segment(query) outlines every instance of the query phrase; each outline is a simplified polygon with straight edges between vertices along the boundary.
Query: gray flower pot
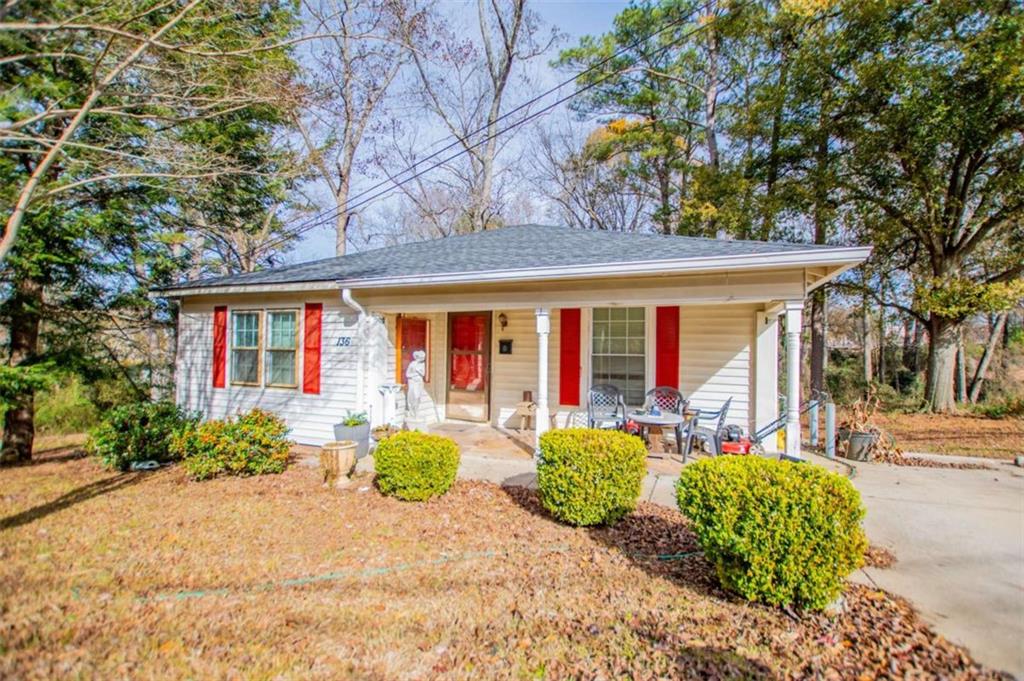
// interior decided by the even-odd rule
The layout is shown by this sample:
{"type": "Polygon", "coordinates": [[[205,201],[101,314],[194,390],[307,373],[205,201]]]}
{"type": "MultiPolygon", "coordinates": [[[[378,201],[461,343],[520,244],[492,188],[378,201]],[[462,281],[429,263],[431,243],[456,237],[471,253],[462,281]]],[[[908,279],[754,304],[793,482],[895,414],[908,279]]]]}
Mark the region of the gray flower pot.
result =
{"type": "Polygon", "coordinates": [[[369,423],[365,423],[357,426],[346,426],[342,424],[338,424],[334,426],[334,431],[335,439],[339,441],[350,440],[357,442],[357,448],[356,452],[357,458],[362,458],[366,456],[369,450],[369,440],[371,427],[369,423]]]}
{"type": "Polygon", "coordinates": [[[852,431],[849,435],[849,439],[846,450],[846,458],[857,461],[869,461],[875,444],[878,440],[878,434],[873,432],[866,432],[852,431]]]}

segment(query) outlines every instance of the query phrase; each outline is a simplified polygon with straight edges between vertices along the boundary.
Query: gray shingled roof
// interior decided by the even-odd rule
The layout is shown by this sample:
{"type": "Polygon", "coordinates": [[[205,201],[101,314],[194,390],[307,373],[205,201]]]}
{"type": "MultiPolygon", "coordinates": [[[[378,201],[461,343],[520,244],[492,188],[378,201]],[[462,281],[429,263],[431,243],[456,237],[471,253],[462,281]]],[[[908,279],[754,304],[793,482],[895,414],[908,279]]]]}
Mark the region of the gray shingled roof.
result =
{"type": "Polygon", "coordinates": [[[209,287],[361,280],[416,275],[460,274],[534,268],[658,261],[726,256],[780,254],[835,247],[791,243],[730,240],[652,234],[585,230],[566,227],[527,224],[441,239],[405,244],[250,273],[189,281],[162,290],[166,291],[209,287]]]}

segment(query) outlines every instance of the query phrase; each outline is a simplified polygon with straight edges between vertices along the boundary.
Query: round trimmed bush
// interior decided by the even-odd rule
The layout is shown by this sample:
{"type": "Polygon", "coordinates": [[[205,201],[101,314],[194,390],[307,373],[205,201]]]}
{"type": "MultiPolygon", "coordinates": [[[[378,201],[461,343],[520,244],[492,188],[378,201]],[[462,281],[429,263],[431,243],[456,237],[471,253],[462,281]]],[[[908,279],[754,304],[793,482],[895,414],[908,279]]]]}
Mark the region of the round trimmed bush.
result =
{"type": "Polygon", "coordinates": [[[577,526],[605,525],[615,523],[636,508],[646,470],[647,449],[639,438],[618,431],[578,428],[547,431],[540,439],[540,456],[537,466],[539,492],[542,505],[558,520],[577,526]]]}
{"type": "Polygon", "coordinates": [[[706,557],[715,567],[722,585],[750,600],[778,606],[823,609],[840,595],[845,578],[862,564],[867,542],[861,524],[864,512],[859,493],[848,479],[814,465],[771,460],[753,456],[727,456],[699,461],[684,468],[676,487],[679,509],[688,517],[706,557]]]}
{"type": "Polygon", "coordinates": [[[460,458],[457,444],[451,438],[413,431],[405,431],[389,437],[378,444],[373,454],[377,485],[382,493],[409,501],[422,501],[446,493],[455,480],[460,458]]]}

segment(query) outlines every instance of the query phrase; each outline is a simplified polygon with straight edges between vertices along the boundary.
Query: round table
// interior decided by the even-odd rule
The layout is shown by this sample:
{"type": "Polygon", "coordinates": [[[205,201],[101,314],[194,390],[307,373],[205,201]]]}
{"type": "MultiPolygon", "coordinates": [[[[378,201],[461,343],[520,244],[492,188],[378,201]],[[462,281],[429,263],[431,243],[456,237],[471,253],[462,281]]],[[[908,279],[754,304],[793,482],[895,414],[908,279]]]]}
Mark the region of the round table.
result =
{"type": "MultiPolygon", "coordinates": [[[[674,430],[686,422],[690,415],[682,416],[678,414],[663,412],[657,415],[647,413],[630,413],[626,417],[641,426],[643,433],[649,438],[652,453],[656,451],[662,443],[663,429],[670,428],[674,430]],[[652,433],[650,429],[657,429],[657,437],[652,433]]],[[[677,441],[677,453],[681,453],[682,443],[677,441]]]]}

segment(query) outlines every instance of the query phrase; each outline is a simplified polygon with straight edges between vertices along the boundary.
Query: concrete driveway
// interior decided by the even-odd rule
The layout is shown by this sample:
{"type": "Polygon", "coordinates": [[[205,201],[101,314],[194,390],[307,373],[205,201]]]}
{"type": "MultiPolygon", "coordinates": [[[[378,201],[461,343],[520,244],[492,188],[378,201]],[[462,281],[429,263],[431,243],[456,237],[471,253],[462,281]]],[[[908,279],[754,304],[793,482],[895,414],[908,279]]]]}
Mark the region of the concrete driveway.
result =
{"type": "Polygon", "coordinates": [[[993,471],[901,467],[879,464],[858,464],[853,481],[860,491],[868,511],[865,524],[870,542],[891,549],[898,562],[888,570],[866,568],[853,577],[908,598],[940,635],[967,647],[978,660],[1024,679],[1024,471],[1006,462],[992,462],[993,471]]]}

